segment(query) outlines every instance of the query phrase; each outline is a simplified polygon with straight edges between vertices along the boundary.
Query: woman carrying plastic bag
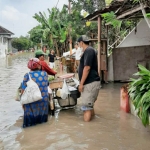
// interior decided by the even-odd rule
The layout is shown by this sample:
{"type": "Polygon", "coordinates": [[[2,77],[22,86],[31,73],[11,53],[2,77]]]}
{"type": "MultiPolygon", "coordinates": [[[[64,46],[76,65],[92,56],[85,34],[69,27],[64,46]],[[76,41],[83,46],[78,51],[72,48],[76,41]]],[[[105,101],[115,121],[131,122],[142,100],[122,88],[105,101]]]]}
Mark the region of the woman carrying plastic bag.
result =
{"type": "MultiPolygon", "coordinates": [[[[35,125],[39,123],[47,122],[48,120],[48,99],[49,101],[48,92],[48,76],[46,72],[45,71],[41,71],[41,66],[39,60],[40,59],[34,58],[32,59],[30,59],[28,63],[28,67],[30,70],[29,74],[36,84],[37,83],[38,86],[41,92],[42,98],[42,99],[35,102],[30,103],[28,104],[24,104],[23,106],[24,112],[23,127],[26,127],[35,125]]],[[[27,83],[29,79],[29,77],[28,73],[26,74],[25,75],[22,84],[22,93],[23,93],[27,86],[27,83]]]]}

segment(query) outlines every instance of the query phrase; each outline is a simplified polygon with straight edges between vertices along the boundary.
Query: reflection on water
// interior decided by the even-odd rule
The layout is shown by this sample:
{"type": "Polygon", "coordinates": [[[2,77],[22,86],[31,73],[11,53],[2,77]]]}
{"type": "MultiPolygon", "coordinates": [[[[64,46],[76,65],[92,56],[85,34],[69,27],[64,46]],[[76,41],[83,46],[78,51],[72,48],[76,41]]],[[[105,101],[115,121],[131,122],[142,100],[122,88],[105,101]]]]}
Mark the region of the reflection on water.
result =
{"type": "Polygon", "coordinates": [[[0,68],[0,150],[57,150],[114,150],[148,150],[150,146],[149,140],[150,138],[149,128],[144,128],[139,119],[129,114],[120,111],[119,100],[119,91],[122,84],[109,84],[104,86],[100,91],[98,99],[95,106],[95,110],[96,114],[92,122],[87,123],[83,121],[83,113],[80,109],[81,99],[78,100],[78,104],[75,108],[71,109],[63,110],[55,112],[55,117],[49,116],[49,122],[41,124],[31,127],[23,129],[22,126],[22,121],[23,111],[19,102],[14,101],[16,90],[22,80],[25,73],[29,71],[27,67],[27,62],[29,58],[34,54],[30,53],[25,53],[12,56],[8,56],[6,59],[1,59],[0,68]]]}
{"type": "Polygon", "coordinates": [[[15,101],[15,96],[17,87],[18,87],[22,80],[25,73],[29,71],[27,67],[26,68],[28,59],[32,57],[34,55],[31,53],[25,53],[23,54],[18,54],[11,56],[7,55],[7,57],[1,59],[0,68],[0,149],[1,147],[1,142],[3,139],[3,143],[4,145],[11,146],[12,144],[13,146],[15,141],[12,140],[16,135],[19,131],[20,133],[22,129],[17,127],[12,126],[21,115],[23,115],[23,111],[22,111],[20,103],[15,101]],[[8,143],[6,144],[5,144],[4,143],[8,143]]]}

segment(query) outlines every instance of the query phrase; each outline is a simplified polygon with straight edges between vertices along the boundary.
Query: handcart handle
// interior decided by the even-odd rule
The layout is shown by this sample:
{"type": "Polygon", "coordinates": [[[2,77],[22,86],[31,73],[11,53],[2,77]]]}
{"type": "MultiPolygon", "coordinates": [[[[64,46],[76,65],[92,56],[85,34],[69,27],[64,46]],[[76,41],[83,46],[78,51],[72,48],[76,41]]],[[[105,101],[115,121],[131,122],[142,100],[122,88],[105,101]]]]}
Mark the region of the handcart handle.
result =
{"type": "Polygon", "coordinates": [[[58,77],[62,79],[66,79],[74,77],[76,75],[74,73],[70,73],[68,74],[67,74],[59,76],[58,77]]]}

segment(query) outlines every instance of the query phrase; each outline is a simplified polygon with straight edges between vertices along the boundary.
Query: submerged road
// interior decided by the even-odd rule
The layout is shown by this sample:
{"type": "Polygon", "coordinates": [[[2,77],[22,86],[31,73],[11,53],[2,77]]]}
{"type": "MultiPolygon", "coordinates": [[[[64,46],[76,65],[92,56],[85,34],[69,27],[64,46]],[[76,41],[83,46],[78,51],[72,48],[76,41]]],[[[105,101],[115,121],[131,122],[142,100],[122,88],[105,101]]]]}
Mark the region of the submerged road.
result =
{"type": "Polygon", "coordinates": [[[8,56],[6,59],[1,59],[0,68],[0,150],[150,150],[150,129],[143,126],[140,120],[136,117],[130,114],[128,114],[120,110],[120,88],[122,84],[110,84],[106,85],[100,90],[98,99],[95,106],[95,110],[96,114],[94,118],[91,122],[87,123],[83,121],[83,115],[80,109],[81,99],[78,100],[78,105],[73,109],[64,110],[59,112],[57,117],[53,117],[49,116],[49,121],[46,123],[23,129],[22,126],[22,121],[23,111],[21,106],[19,102],[15,101],[16,90],[22,80],[25,73],[29,71],[27,67],[27,62],[29,58],[34,54],[31,53],[24,53],[12,56],[8,56]]]}

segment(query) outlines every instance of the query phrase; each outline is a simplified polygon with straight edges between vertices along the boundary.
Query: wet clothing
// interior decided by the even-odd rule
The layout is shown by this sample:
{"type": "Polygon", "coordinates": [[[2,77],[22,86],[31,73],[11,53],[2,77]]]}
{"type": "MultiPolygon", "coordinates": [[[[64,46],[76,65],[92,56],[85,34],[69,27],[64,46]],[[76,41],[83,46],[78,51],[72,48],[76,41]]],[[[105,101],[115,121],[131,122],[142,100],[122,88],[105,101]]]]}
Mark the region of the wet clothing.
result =
{"type": "Polygon", "coordinates": [[[83,93],[82,91],[81,93],[82,101],[82,105],[81,109],[84,111],[85,110],[89,110],[93,109],[94,104],[97,99],[100,87],[100,81],[94,81],[94,82],[84,85],[83,93]]]}
{"type": "Polygon", "coordinates": [[[49,59],[49,63],[50,62],[54,63],[54,58],[56,57],[55,53],[54,55],[50,54],[48,55],[49,59]]]}
{"type": "Polygon", "coordinates": [[[41,67],[42,65],[42,70],[46,72],[47,72],[48,75],[55,75],[57,73],[52,69],[51,69],[45,61],[40,61],[41,67]]]}
{"type": "MultiPolygon", "coordinates": [[[[47,122],[48,120],[48,76],[46,72],[44,71],[31,71],[30,74],[31,77],[38,85],[42,94],[42,99],[38,101],[32,103],[26,104],[24,104],[24,112],[23,127],[26,127],[38,124],[39,123],[47,122]]],[[[27,86],[26,83],[29,79],[29,75],[27,74],[25,74],[22,84],[22,88],[24,91],[27,86]]]]}
{"type": "Polygon", "coordinates": [[[89,46],[84,52],[82,56],[81,56],[79,68],[79,80],[81,81],[82,76],[84,67],[86,66],[90,66],[90,71],[86,80],[84,83],[85,84],[83,85],[88,84],[95,81],[100,81],[100,78],[98,72],[98,67],[97,56],[96,52],[93,48],[89,46]]]}

